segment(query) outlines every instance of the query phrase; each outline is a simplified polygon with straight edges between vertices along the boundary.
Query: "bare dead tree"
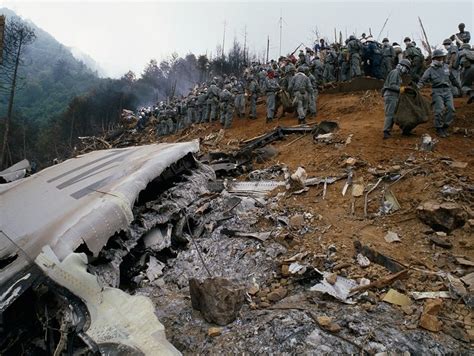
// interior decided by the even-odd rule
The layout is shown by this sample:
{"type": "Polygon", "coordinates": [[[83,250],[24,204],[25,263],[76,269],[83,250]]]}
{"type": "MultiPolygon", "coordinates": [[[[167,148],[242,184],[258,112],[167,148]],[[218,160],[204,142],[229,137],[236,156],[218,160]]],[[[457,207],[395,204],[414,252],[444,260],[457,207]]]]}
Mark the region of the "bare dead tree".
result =
{"type": "Polygon", "coordinates": [[[18,69],[23,64],[23,59],[25,48],[35,40],[36,36],[34,30],[19,19],[18,18],[8,19],[5,27],[4,40],[4,54],[2,68],[1,67],[2,81],[9,94],[7,114],[5,118],[4,127],[3,139],[0,152],[0,167],[3,167],[5,162],[5,156],[8,143],[10,122],[11,122],[14,103],[14,98],[18,83],[18,69]]]}

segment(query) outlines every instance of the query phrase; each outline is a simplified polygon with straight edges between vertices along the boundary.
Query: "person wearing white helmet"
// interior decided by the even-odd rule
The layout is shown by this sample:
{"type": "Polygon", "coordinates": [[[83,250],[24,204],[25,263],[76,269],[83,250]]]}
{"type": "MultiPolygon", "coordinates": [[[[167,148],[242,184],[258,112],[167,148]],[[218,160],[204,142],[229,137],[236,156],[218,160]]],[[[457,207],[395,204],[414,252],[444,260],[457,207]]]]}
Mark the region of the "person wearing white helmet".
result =
{"type": "Polygon", "coordinates": [[[436,49],[432,55],[432,62],[429,68],[424,73],[418,83],[418,88],[420,89],[426,84],[431,83],[432,89],[432,103],[434,114],[434,126],[438,136],[444,138],[448,136],[447,130],[453,121],[453,116],[455,111],[453,99],[453,94],[451,89],[451,85],[456,86],[461,92],[461,85],[459,81],[449,69],[448,65],[445,62],[446,55],[445,51],[441,49],[436,49]]]}

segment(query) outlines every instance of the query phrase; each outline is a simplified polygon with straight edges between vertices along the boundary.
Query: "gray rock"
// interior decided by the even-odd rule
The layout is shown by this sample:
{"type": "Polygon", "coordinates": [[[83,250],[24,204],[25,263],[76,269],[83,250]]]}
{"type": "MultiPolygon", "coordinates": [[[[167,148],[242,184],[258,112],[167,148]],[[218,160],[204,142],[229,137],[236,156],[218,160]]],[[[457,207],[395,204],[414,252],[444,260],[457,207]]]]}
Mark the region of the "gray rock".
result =
{"type": "Polygon", "coordinates": [[[244,288],[236,285],[224,278],[218,277],[205,279],[203,282],[193,278],[189,280],[189,284],[192,306],[194,309],[199,310],[205,319],[209,322],[221,325],[226,325],[235,320],[244,302],[245,294],[244,288]]]}
{"type": "Polygon", "coordinates": [[[451,202],[438,203],[434,201],[427,201],[418,206],[417,210],[418,216],[422,221],[436,230],[451,231],[464,225],[467,215],[459,204],[451,202]]]}

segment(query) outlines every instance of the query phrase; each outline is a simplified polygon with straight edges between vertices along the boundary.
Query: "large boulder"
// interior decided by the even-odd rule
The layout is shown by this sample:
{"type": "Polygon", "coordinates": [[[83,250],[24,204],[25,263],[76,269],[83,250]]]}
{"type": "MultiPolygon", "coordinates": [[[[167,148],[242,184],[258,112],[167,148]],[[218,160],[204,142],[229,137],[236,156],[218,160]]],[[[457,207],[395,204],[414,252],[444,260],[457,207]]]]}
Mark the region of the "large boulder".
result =
{"type": "Polygon", "coordinates": [[[447,202],[439,203],[435,201],[427,201],[418,206],[417,209],[418,217],[425,223],[429,225],[434,229],[438,231],[440,230],[449,232],[464,225],[467,217],[467,215],[459,204],[452,202],[447,202]]]}
{"type": "Polygon", "coordinates": [[[235,285],[230,281],[224,278],[219,277],[215,277],[200,281],[194,278],[189,280],[189,284],[192,306],[195,309],[200,311],[206,321],[220,325],[226,325],[235,320],[245,300],[245,289],[235,285]]]}

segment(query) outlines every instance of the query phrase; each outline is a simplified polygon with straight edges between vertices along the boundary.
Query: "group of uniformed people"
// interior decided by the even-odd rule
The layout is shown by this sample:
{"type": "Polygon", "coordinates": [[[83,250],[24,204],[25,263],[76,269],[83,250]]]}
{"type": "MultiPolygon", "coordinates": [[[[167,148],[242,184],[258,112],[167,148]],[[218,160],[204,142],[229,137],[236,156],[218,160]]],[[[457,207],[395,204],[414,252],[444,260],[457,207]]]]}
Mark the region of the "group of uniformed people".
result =
{"type": "Polygon", "coordinates": [[[266,121],[270,122],[288,112],[296,112],[299,123],[305,123],[308,117],[315,117],[317,113],[318,88],[328,82],[347,81],[360,76],[369,76],[386,79],[383,89],[385,111],[384,138],[389,138],[400,93],[411,83],[419,88],[430,82],[433,87],[433,106],[435,114],[435,126],[439,135],[445,138],[454,113],[453,96],[469,92],[472,82],[470,53],[474,53],[469,45],[470,35],[465,29],[464,24],[460,24],[458,33],[443,41],[447,54],[442,50],[434,50],[431,60],[431,64],[425,72],[426,61],[420,48],[407,36],[404,41],[405,51],[396,43],[391,44],[386,37],[379,44],[370,36],[363,35],[359,39],[352,35],[345,41],[346,46],[334,45],[327,45],[323,39],[312,49],[300,50],[298,56],[290,55],[262,64],[255,62],[245,68],[241,76],[216,76],[209,82],[196,87],[186,97],[139,110],[137,129],[142,129],[152,117],[156,118],[156,132],[158,136],[168,135],[197,123],[212,122],[218,120],[225,129],[231,127],[234,117],[256,119],[257,100],[261,97],[266,97],[266,121]],[[461,78],[465,78],[464,89],[460,82],[461,78]]]}
{"type": "MultiPolygon", "coordinates": [[[[395,69],[391,70],[386,79],[382,90],[385,107],[385,120],[383,130],[383,139],[391,138],[391,132],[394,122],[394,118],[400,95],[404,93],[406,89],[419,90],[427,84],[431,84],[432,90],[432,107],[434,114],[434,126],[438,136],[444,138],[448,136],[448,129],[453,121],[455,111],[453,98],[464,94],[469,96],[468,104],[474,100],[473,82],[474,78],[474,52],[470,44],[470,33],[465,30],[465,26],[462,22],[458,27],[460,31],[443,41],[444,49],[435,49],[431,55],[431,62],[426,69],[426,62],[425,57],[420,57],[415,53],[414,46],[410,45],[409,38],[406,38],[407,47],[403,57],[399,62],[395,69]]],[[[405,135],[411,132],[404,132],[405,135]]]]}

